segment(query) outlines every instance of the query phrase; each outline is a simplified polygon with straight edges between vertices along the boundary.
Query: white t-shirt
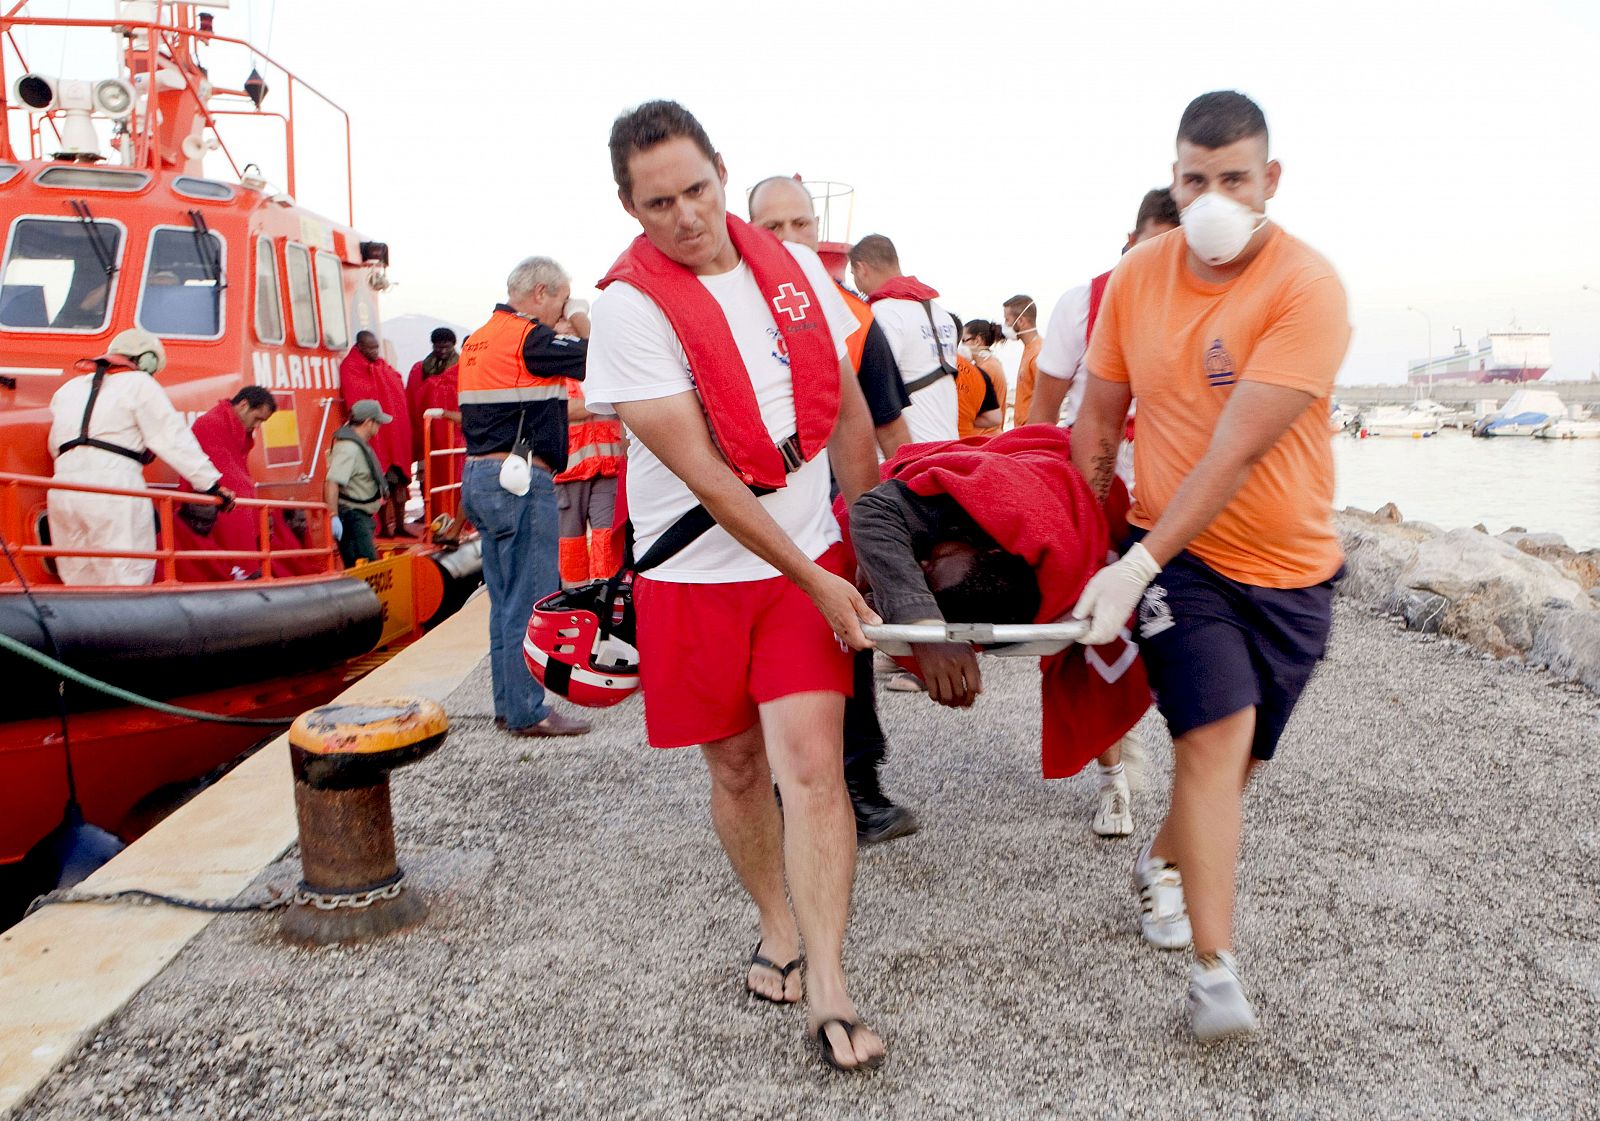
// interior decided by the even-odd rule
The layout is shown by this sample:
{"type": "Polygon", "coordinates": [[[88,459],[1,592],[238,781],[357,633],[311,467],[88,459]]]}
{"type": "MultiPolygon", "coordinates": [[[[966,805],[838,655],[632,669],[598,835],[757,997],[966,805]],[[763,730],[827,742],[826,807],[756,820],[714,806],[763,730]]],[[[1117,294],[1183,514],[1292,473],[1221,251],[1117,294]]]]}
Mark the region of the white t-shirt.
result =
{"type": "MultiPolygon", "coordinates": [[[[931,306],[933,326],[930,330],[929,314],[920,301],[900,299],[881,299],[872,304],[873,315],[890,344],[904,383],[908,385],[938,368],[941,349],[947,363],[954,367],[960,336],[954,320],[936,301],[931,306]]],[[[911,395],[911,404],[903,412],[912,443],[958,439],[958,395],[954,377],[942,377],[911,395]]]]}
{"type": "MultiPolygon", "coordinates": [[[[1086,364],[1088,316],[1091,285],[1071,289],[1061,297],[1052,312],[1047,336],[1037,361],[1039,372],[1051,377],[1072,380],[1063,404],[1060,425],[1067,427],[1074,425],[1086,390],[1089,375],[1086,364]]],[[[1120,444],[1116,472],[1132,492],[1133,487],[1132,443],[1124,439],[1120,444]]],[[[1130,405],[1129,415],[1136,413],[1136,402],[1130,405]]]]}
{"type": "Polygon", "coordinates": [[[1062,409],[1061,424],[1069,427],[1074,424],[1084,395],[1087,379],[1084,361],[1087,351],[1086,337],[1090,292],[1090,285],[1086,285],[1069,290],[1059,299],[1051,315],[1045,340],[1037,360],[1037,366],[1041,373],[1054,378],[1071,382],[1062,409]]]}
{"type": "MultiPolygon", "coordinates": [[[[604,290],[593,303],[584,393],[591,411],[613,412],[615,403],[659,399],[695,390],[686,354],[665,314],[653,300],[628,284],[617,281],[604,290]]],[[[775,444],[794,434],[797,426],[788,356],[769,306],[747,264],[742,262],[725,274],[698,277],[723,310],[756,394],[763,422],[775,444]]],[[[830,474],[826,454],[819,454],[787,479],[787,486],[760,499],[765,509],[808,557],[814,560],[841,538],[830,500],[830,474]]],[[[635,528],[635,554],[640,557],[678,518],[698,504],[690,489],[636,438],[630,443],[626,480],[629,514],[635,528]]],[[[716,584],[768,579],[780,573],[737,542],[721,526],[715,526],[647,576],[663,582],[716,584]]],[[[824,314],[840,359],[848,353],[847,340],[859,325],[816,253],[802,246],[784,243],[808,276],[812,299],[821,306],[801,309],[800,316],[824,314]]]]}

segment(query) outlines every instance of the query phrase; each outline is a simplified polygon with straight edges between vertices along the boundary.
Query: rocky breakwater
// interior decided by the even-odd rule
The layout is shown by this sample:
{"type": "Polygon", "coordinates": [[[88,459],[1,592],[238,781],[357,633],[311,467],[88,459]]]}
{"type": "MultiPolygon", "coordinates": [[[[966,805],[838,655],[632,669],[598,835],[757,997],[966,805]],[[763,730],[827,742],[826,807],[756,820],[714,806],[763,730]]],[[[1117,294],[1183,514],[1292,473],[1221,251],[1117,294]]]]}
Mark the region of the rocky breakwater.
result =
{"type": "Polygon", "coordinates": [[[1512,529],[1495,537],[1479,527],[1445,530],[1428,523],[1406,520],[1391,503],[1374,513],[1350,507],[1334,514],[1347,556],[1340,593],[1402,618],[1409,629],[1451,637],[1499,657],[1518,657],[1600,692],[1600,550],[1574,551],[1559,535],[1512,529]]]}

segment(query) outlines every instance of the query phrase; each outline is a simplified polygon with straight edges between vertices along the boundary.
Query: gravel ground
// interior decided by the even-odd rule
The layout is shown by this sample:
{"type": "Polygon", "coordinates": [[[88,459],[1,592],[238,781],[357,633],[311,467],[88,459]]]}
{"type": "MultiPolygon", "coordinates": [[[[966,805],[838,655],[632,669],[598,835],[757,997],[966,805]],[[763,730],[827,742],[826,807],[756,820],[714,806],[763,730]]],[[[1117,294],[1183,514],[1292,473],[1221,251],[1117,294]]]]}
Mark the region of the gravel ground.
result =
{"type": "MultiPolygon", "coordinates": [[[[397,775],[394,792],[403,859],[435,907],[426,925],[380,944],[302,952],[277,943],[271,918],[221,917],[20,1112],[22,1118],[1041,1118],[1567,1118],[1600,1116],[1600,900],[1597,891],[1597,698],[1545,675],[1412,634],[1341,601],[1330,660],[1311,687],[1278,757],[1249,796],[1236,945],[1266,1029],[1258,1039],[1201,1050],[1183,1032],[1186,955],[1153,952],[1138,940],[1127,874],[1136,841],[1100,842],[1089,833],[1089,780],[1039,781],[1033,663],[990,661],[989,689],[973,714],[950,714],[918,696],[882,696],[896,748],[887,782],[925,821],[922,834],[863,852],[848,956],[858,1001],[889,1042],[891,1060],[876,1076],[829,1076],[802,1043],[803,1013],[747,1002],[739,987],[755,924],[708,827],[704,773],[696,752],[648,753],[636,704],[605,713],[589,738],[532,747],[493,730],[483,665],[450,701],[456,730],[440,754],[397,775]]],[[[1141,840],[1160,814],[1171,748],[1157,720],[1146,721],[1153,781],[1135,801],[1141,840]]],[[[293,876],[292,861],[262,879],[293,876]]]]}

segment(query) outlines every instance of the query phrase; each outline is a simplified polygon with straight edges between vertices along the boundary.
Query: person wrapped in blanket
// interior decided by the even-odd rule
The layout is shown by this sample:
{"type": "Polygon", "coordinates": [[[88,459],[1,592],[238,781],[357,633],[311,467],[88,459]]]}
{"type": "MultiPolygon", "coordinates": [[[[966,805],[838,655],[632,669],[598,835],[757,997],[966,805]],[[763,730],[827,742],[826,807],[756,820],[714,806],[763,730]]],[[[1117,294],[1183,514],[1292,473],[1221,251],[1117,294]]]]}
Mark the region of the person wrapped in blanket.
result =
{"type": "MultiPolygon", "coordinates": [[[[1125,532],[1126,492],[1118,486],[1103,508],[1070,460],[1070,435],[1055,426],[1029,425],[994,437],[909,445],[881,466],[882,482],[855,502],[849,513],[849,539],[878,613],[891,625],[934,622],[1043,623],[1065,618],[1092,574],[1107,561],[1114,526],[1125,532]]],[[[1124,635],[1101,647],[1074,646],[1042,659],[1042,769],[1045,778],[1067,777],[1126,738],[1150,704],[1148,686],[1134,647],[1124,635]]],[[[914,644],[914,665],[933,701],[953,707],[972,707],[983,687],[981,664],[970,644],[914,644]]],[[[1110,837],[1132,832],[1130,789],[1118,763],[1114,776],[1103,774],[1094,831],[1110,837]],[[1107,816],[1120,817],[1115,829],[1104,828],[1107,816]]]]}

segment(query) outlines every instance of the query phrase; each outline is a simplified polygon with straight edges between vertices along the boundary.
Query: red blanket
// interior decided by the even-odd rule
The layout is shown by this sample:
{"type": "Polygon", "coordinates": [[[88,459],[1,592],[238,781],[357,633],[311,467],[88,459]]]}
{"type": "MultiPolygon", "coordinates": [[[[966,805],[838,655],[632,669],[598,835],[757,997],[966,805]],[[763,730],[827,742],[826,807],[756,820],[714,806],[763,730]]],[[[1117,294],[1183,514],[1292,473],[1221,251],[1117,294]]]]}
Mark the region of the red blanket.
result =
{"type": "MultiPolygon", "coordinates": [[[[1041,592],[1040,624],[1067,616],[1092,574],[1107,561],[1110,539],[1108,520],[1124,523],[1128,498],[1119,481],[1104,509],[1070,461],[1069,436],[1056,426],[1040,424],[1014,429],[999,436],[905,446],[881,468],[884,479],[898,479],[918,495],[948,494],[1004,549],[1025,558],[1036,570],[1041,592]]],[[[1042,770],[1046,779],[1073,775],[1132,728],[1150,705],[1150,693],[1144,670],[1131,643],[1121,638],[1098,648],[1073,647],[1041,660],[1042,770]]]]}
{"type": "MultiPolygon", "coordinates": [[[[756,395],[720,305],[696,276],[640,235],[611,267],[598,286],[603,289],[620,279],[652,298],[666,316],[686,354],[712,432],[730,467],[746,484],[781,490],[788,479],[784,459],[763,422],[756,395]]],[[[822,450],[833,431],[839,408],[839,365],[833,337],[821,305],[799,263],[772,233],[728,214],[726,231],[771,307],[772,320],[789,365],[799,441],[803,457],[807,462],[822,450]]]]}
{"type": "Polygon", "coordinates": [[[341,394],[347,409],[364,399],[375,399],[393,419],[380,427],[371,444],[381,467],[385,472],[392,466],[399,466],[409,477],[412,463],[412,428],[405,388],[400,374],[384,360],[370,361],[357,349],[352,349],[342,361],[340,367],[341,394]]]}

